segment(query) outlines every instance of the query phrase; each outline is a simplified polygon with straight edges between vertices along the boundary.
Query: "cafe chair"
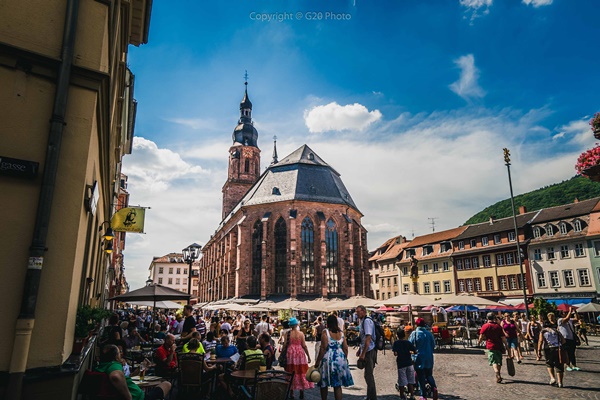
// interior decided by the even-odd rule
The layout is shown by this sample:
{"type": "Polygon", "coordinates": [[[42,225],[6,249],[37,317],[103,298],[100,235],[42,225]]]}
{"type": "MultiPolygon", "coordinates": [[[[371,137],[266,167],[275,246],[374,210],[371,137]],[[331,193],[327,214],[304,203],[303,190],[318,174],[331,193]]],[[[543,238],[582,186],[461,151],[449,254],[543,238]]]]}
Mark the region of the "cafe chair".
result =
{"type": "Polygon", "coordinates": [[[203,368],[203,361],[189,358],[179,360],[179,387],[180,393],[185,394],[196,393],[200,395],[210,393],[211,380],[205,378],[205,374],[203,368]]]}
{"type": "Polygon", "coordinates": [[[265,365],[265,359],[263,354],[253,354],[248,356],[247,355],[244,365],[244,370],[259,370],[261,365],[265,365]]]}
{"type": "Polygon", "coordinates": [[[269,370],[256,373],[252,390],[252,400],[284,400],[288,399],[292,384],[294,374],[279,370],[269,370]]]}
{"type": "Polygon", "coordinates": [[[84,400],[117,400],[121,399],[116,389],[112,384],[107,374],[105,373],[88,370],[86,370],[79,385],[78,393],[82,396],[84,400]]]}

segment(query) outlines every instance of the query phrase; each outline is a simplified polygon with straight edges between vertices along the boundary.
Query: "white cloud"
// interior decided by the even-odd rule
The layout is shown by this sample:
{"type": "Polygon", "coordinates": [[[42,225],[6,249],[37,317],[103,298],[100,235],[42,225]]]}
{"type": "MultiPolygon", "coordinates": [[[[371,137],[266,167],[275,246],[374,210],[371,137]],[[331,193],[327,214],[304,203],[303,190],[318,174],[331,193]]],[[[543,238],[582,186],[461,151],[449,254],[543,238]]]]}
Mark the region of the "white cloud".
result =
{"type": "Polygon", "coordinates": [[[363,131],[370,125],[375,122],[380,120],[382,116],[381,112],[378,110],[369,111],[366,107],[358,103],[341,106],[334,101],[326,105],[315,106],[309,110],[305,110],[304,115],[305,123],[311,133],[320,133],[328,131],[342,131],[346,130],[353,131],[363,131]]]}
{"type": "MultiPolygon", "coordinates": [[[[494,0],[460,0],[460,5],[469,8],[478,9],[484,7],[488,7],[492,5],[493,1],[494,0]]],[[[528,0],[524,0],[522,1],[526,1],[528,0]]]]}
{"type": "Polygon", "coordinates": [[[170,122],[190,128],[194,130],[209,129],[218,129],[218,123],[214,120],[210,119],[192,118],[167,118],[166,121],[170,122]]]}
{"type": "Polygon", "coordinates": [[[473,25],[475,20],[481,16],[489,14],[489,7],[492,7],[493,0],[460,0],[460,5],[466,8],[466,14],[470,13],[469,24],[473,25]]]}
{"type": "Polygon", "coordinates": [[[587,119],[578,119],[570,122],[557,128],[557,130],[560,132],[552,137],[563,138],[568,137],[570,143],[577,144],[584,144],[588,142],[593,139],[593,134],[588,123],[587,119]]]}
{"type": "Polygon", "coordinates": [[[522,2],[526,5],[531,5],[536,8],[543,6],[551,5],[553,1],[554,0],[522,0],[522,2]]]}
{"type": "Polygon", "coordinates": [[[462,56],[454,60],[454,62],[461,70],[459,80],[449,85],[450,89],[465,100],[469,101],[473,98],[481,98],[485,96],[485,91],[478,85],[479,71],[476,67],[473,54],[467,54],[469,55],[462,56]]]}

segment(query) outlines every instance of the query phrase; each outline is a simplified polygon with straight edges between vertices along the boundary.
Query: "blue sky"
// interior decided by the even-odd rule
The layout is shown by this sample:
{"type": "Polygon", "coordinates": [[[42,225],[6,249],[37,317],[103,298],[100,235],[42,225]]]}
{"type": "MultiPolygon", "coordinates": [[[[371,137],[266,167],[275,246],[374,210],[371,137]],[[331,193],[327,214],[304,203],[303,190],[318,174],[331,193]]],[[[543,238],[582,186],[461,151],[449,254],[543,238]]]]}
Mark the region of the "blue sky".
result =
{"type": "Polygon", "coordinates": [[[409,237],[430,232],[428,217],[436,217],[437,230],[454,228],[486,206],[508,196],[506,172],[502,159],[502,147],[509,147],[512,152],[515,194],[573,177],[577,154],[595,144],[586,120],[600,108],[600,75],[595,1],[540,0],[355,0],[251,0],[219,2],[154,1],[148,45],[130,49],[129,65],[136,76],[135,96],[139,103],[133,154],[124,159],[124,172],[130,175],[131,203],[149,206],[146,235],[129,235],[125,252],[128,278],[133,288],[143,285],[152,257],[179,250],[194,241],[203,245],[220,222],[221,188],[226,178],[227,152],[239,114],[245,69],[249,76],[249,94],[254,106],[253,117],[258,130],[263,170],[270,162],[273,135],[277,135],[280,157],[306,143],[340,173],[362,214],[371,250],[395,234],[409,237]]]}

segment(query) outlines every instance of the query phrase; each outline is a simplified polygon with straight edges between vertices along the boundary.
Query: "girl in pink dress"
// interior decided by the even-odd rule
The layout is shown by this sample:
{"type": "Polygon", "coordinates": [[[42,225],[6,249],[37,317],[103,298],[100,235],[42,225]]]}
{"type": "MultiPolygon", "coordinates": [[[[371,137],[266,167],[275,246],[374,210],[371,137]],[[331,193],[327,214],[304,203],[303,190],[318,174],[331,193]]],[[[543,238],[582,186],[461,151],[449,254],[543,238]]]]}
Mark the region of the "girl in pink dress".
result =
{"type": "Polygon", "coordinates": [[[308,369],[308,364],[311,360],[305,341],[304,335],[298,328],[298,320],[292,316],[289,321],[289,325],[291,329],[289,341],[286,340],[287,352],[287,363],[285,367],[285,372],[294,372],[294,375],[291,390],[292,390],[291,397],[293,400],[293,390],[300,390],[299,398],[304,399],[304,390],[315,387],[313,383],[306,380],[305,376],[308,369]]]}

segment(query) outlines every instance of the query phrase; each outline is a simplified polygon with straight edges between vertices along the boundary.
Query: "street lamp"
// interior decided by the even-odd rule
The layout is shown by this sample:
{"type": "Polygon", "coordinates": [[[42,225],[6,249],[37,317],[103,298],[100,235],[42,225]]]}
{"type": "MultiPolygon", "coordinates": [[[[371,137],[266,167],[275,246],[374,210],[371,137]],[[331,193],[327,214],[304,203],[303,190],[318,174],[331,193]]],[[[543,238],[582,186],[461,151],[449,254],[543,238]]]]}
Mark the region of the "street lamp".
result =
{"type": "Polygon", "coordinates": [[[188,294],[190,294],[190,298],[187,300],[189,305],[191,301],[191,292],[192,270],[192,265],[194,261],[198,258],[200,254],[201,246],[196,243],[194,243],[187,247],[182,250],[183,256],[184,261],[189,264],[188,277],[188,294]]]}
{"type": "Polygon", "coordinates": [[[150,278],[152,277],[148,277],[148,279],[146,281],[146,286],[150,286],[153,282],[154,281],[150,278]]]}
{"type": "Polygon", "coordinates": [[[523,266],[521,252],[518,230],[516,215],[515,210],[514,199],[511,176],[510,169],[510,152],[508,148],[503,148],[504,156],[504,160],[507,167],[509,183],[511,199],[511,204],[515,234],[517,249],[517,256],[519,264],[522,280],[523,296],[525,308],[525,313],[528,320],[529,318],[529,308],[527,302],[526,277],[523,270],[523,266]]]}

